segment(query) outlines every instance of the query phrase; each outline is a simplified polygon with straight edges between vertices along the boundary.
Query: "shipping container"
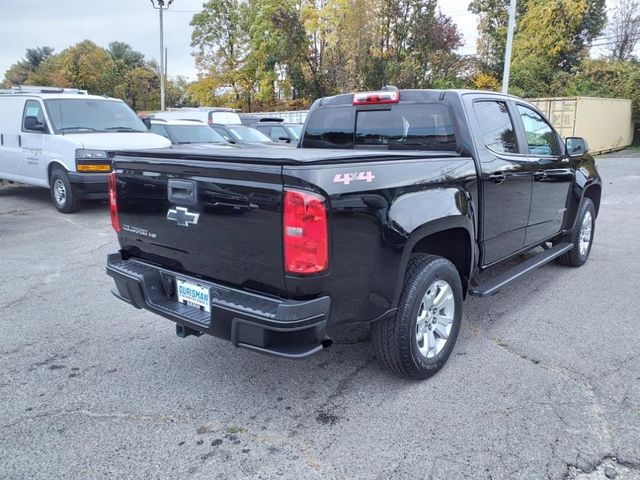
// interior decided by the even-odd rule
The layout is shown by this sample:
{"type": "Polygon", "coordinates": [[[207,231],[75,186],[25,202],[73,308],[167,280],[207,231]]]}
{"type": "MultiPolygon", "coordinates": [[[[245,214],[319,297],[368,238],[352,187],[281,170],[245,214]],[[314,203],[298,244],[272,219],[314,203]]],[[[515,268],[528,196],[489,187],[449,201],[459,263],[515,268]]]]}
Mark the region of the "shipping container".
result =
{"type": "Polygon", "coordinates": [[[536,98],[527,100],[539,108],[563,137],[577,136],[585,138],[589,146],[589,150],[592,154],[603,153],[622,149],[630,145],[633,140],[632,101],[625,99],[582,97],[568,97],[566,98],[536,98]]]}

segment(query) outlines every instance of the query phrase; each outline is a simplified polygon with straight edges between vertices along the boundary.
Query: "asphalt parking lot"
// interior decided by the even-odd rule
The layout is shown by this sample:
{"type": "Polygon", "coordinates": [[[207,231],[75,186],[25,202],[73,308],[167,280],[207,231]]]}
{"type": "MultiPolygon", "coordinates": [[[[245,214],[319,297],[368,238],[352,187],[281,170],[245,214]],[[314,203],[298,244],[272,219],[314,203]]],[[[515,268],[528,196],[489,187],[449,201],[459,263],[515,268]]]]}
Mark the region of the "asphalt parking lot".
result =
{"type": "Polygon", "coordinates": [[[213,337],[176,338],[172,322],[133,308],[111,296],[112,281],[104,272],[105,256],[118,248],[105,205],[94,202],[75,215],[57,214],[45,190],[18,186],[0,187],[0,479],[192,478],[197,479],[518,479],[605,478],[640,479],[640,152],[628,151],[597,159],[605,187],[591,258],[583,268],[573,269],[551,264],[488,299],[467,299],[462,332],[451,360],[437,376],[425,382],[404,381],[380,369],[368,343],[354,336],[305,361],[286,361],[235,348],[213,337]]]}

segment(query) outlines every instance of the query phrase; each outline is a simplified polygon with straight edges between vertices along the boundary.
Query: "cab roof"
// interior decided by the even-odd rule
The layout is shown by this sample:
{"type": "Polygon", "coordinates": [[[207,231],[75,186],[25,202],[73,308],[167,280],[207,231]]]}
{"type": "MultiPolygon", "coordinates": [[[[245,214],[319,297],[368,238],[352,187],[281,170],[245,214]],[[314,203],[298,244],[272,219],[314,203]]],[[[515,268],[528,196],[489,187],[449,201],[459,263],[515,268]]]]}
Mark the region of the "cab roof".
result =
{"type": "MultiPolygon", "coordinates": [[[[400,101],[432,101],[437,100],[442,101],[447,97],[453,96],[456,97],[468,94],[482,94],[513,98],[519,98],[511,95],[493,91],[488,91],[464,89],[402,89],[398,90],[388,90],[383,92],[388,93],[395,91],[399,92],[400,96],[400,101]]],[[[366,93],[375,93],[376,91],[370,92],[356,92],[340,94],[334,96],[324,97],[318,100],[318,106],[326,106],[349,105],[353,104],[354,95],[366,93]]]]}

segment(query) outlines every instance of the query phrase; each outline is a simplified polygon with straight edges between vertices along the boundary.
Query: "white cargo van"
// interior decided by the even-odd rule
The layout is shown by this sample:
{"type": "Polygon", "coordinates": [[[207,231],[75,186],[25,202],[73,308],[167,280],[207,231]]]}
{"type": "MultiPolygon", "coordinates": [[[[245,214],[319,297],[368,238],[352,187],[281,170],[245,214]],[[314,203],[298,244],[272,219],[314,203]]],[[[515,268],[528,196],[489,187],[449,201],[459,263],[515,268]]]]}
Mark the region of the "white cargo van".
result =
{"type": "Polygon", "coordinates": [[[0,91],[0,179],[50,188],[52,200],[57,209],[65,214],[77,210],[82,199],[107,199],[107,177],[111,169],[110,151],[161,148],[170,146],[170,141],[158,135],[148,132],[144,124],[123,101],[106,97],[89,95],[84,90],[41,87],[17,87],[0,91]]]}
{"type": "Polygon", "coordinates": [[[214,124],[233,125],[241,125],[241,119],[238,113],[234,110],[229,108],[211,107],[200,107],[196,108],[171,108],[165,111],[151,113],[152,117],[167,120],[197,120],[210,125],[214,124]]]}

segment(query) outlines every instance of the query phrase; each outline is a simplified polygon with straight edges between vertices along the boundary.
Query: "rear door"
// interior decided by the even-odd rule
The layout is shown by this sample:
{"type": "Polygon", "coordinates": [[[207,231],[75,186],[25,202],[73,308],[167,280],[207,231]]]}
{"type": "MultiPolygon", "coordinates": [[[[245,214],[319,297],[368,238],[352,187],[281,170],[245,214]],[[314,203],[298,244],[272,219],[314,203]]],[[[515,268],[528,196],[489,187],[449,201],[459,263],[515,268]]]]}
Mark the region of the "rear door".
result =
{"type": "Polygon", "coordinates": [[[529,160],[535,168],[530,213],[526,234],[525,245],[534,245],[547,239],[561,231],[566,210],[567,199],[570,187],[573,181],[574,173],[560,138],[539,112],[524,104],[518,103],[517,108],[526,138],[529,160]]]}
{"type": "Polygon", "coordinates": [[[221,283],[267,293],[280,294],[284,292],[284,272],[282,250],[282,221],[281,217],[282,179],[280,165],[227,163],[222,161],[184,161],[169,159],[157,161],[116,156],[118,208],[122,233],[120,237],[122,247],[133,256],[142,258],[179,272],[195,275],[221,283]]]}
{"type": "Polygon", "coordinates": [[[22,149],[21,145],[22,139],[21,132],[21,127],[25,98],[16,96],[3,95],[0,99],[0,109],[3,113],[0,117],[0,178],[9,179],[13,179],[19,175],[22,158],[22,149]]]}
{"type": "Polygon", "coordinates": [[[507,257],[524,247],[531,197],[534,171],[527,150],[518,140],[517,115],[510,101],[500,98],[478,98],[470,103],[475,119],[476,141],[481,168],[483,206],[481,214],[482,222],[483,265],[489,265],[507,257]]]}

